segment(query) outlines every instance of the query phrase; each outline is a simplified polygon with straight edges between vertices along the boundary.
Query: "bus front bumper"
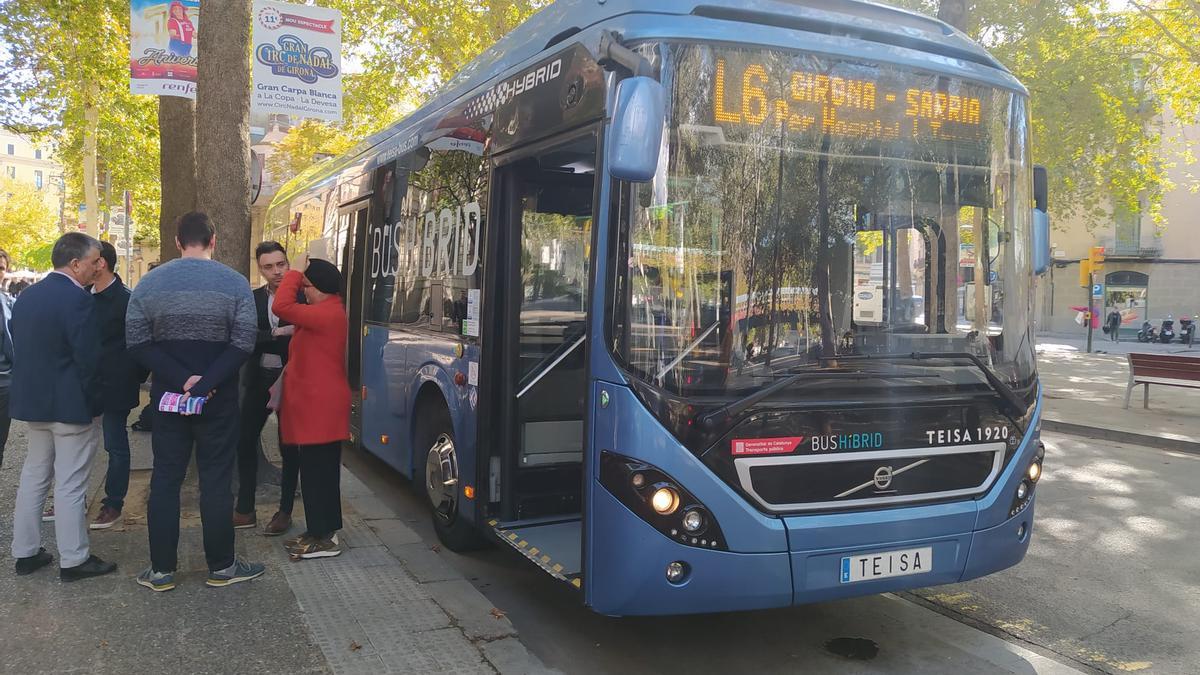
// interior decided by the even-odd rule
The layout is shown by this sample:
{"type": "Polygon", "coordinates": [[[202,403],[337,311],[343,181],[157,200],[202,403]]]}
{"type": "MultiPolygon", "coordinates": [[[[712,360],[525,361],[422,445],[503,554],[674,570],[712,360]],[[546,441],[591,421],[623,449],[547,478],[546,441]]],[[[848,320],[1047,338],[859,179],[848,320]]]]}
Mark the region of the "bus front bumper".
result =
{"type": "Polygon", "coordinates": [[[599,613],[617,616],[706,613],[775,608],[954,583],[990,574],[1017,564],[1024,557],[1030,541],[1036,495],[1024,511],[994,527],[972,531],[977,513],[974,502],[917,508],[925,518],[906,509],[875,514],[883,518],[826,523],[818,516],[787,518],[791,551],[775,553],[741,553],[701,549],[682,545],[661,535],[602,488],[596,487],[594,522],[612,524],[592,534],[592,545],[584,582],[591,607],[599,613]],[[926,573],[847,583],[842,580],[843,559],[898,551],[932,548],[931,569],[926,573]],[[676,562],[685,564],[686,577],[673,583],[667,579],[667,567],[676,562]],[[804,550],[805,533],[836,548],[804,550]],[[956,535],[946,526],[970,522],[966,531],[956,535]],[[626,533],[621,541],[607,540],[606,533],[626,533]]]}

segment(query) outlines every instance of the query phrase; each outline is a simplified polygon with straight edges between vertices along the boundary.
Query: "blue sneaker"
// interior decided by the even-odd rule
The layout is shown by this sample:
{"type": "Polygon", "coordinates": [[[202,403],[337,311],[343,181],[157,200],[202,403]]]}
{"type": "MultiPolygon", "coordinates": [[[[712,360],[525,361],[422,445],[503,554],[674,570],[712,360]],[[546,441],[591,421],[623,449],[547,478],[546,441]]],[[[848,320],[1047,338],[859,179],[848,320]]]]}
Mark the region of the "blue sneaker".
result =
{"type": "Polygon", "coordinates": [[[136,581],[138,584],[148,588],[156,592],[163,592],[172,590],[176,587],[172,573],[163,573],[155,572],[151,566],[137,576],[136,581]]]}
{"type": "Polygon", "coordinates": [[[258,563],[249,563],[236,558],[234,562],[230,567],[223,570],[210,572],[205,584],[210,587],[223,587],[251,580],[261,576],[266,572],[265,565],[258,563]]]}

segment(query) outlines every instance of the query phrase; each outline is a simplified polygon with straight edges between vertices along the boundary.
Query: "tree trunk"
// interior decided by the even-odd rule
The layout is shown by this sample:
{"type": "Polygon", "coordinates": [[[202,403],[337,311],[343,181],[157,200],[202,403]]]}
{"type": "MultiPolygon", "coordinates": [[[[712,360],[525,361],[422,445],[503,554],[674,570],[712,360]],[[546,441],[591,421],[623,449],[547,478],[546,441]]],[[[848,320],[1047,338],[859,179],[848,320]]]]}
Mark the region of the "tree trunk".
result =
{"type": "Polygon", "coordinates": [[[964,32],[968,32],[968,25],[973,4],[968,0],[940,0],[937,18],[964,32]]]}
{"type": "Polygon", "coordinates": [[[249,277],[251,221],[249,176],[250,170],[249,121],[250,93],[250,72],[249,49],[251,22],[251,0],[206,0],[201,6],[198,52],[203,55],[199,62],[196,111],[197,207],[210,215],[217,229],[218,241],[215,258],[249,277]]]}
{"type": "Polygon", "coordinates": [[[95,83],[87,85],[87,94],[84,105],[83,156],[83,188],[86,212],[85,213],[86,233],[94,237],[99,237],[97,170],[98,155],[97,138],[99,123],[99,110],[96,104],[95,83]]]}
{"type": "Polygon", "coordinates": [[[159,96],[158,118],[160,134],[160,170],[161,190],[160,213],[160,263],[179,256],[175,241],[177,218],[195,209],[196,203],[195,126],[195,105],[193,101],[181,97],[159,96]]]}

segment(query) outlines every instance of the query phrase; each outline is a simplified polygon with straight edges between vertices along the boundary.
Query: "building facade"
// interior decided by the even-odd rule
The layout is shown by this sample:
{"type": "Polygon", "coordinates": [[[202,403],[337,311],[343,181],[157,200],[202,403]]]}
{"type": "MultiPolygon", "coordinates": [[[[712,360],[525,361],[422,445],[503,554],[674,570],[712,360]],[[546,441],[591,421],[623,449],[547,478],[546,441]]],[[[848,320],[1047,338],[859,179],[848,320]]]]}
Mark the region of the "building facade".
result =
{"type": "Polygon", "coordinates": [[[56,215],[61,223],[65,192],[62,167],[57,162],[49,145],[37,144],[22,136],[0,128],[0,177],[7,178],[32,186],[43,193],[45,202],[56,215]]]}
{"type": "MultiPolygon", "coordinates": [[[[1178,323],[1179,317],[1200,315],[1200,194],[1191,190],[1200,170],[1200,161],[1188,164],[1180,162],[1167,172],[1175,188],[1165,196],[1163,203],[1164,224],[1161,228],[1148,216],[1116,208],[1109,221],[1091,230],[1081,221],[1055,222],[1051,237],[1055,265],[1040,284],[1037,298],[1041,332],[1081,334],[1086,328],[1080,312],[1095,289],[1101,296],[1092,302],[1099,321],[1115,308],[1122,314],[1121,338],[1133,338],[1146,320],[1158,329],[1163,319],[1170,317],[1178,323]],[[1086,289],[1081,286],[1079,263],[1093,246],[1105,246],[1106,262],[1104,270],[1094,275],[1094,281],[1100,288],[1086,289]]],[[[1171,144],[1173,150],[1184,147],[1200,148],[1200,126],[1181,127],[1168,118],[1165,122],[1164,144],[1171,144]]]]}

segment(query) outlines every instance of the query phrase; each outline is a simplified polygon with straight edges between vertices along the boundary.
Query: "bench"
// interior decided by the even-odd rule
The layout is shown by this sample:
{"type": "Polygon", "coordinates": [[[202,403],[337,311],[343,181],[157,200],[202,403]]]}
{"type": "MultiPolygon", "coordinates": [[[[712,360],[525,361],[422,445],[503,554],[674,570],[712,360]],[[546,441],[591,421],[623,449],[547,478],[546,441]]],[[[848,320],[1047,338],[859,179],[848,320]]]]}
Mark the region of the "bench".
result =
{"type": "Polygon", "coordinates": [[[1149,388],[1150,384],[1200,389],[1200,358],[1154,354],[1130,353],[1128,357],[1130,372],[1124,407],[1129,408],[1131,395],[1136,386],[1145,384],[1144,397],[1144,408],[1149,409],[1149,388]]]}

